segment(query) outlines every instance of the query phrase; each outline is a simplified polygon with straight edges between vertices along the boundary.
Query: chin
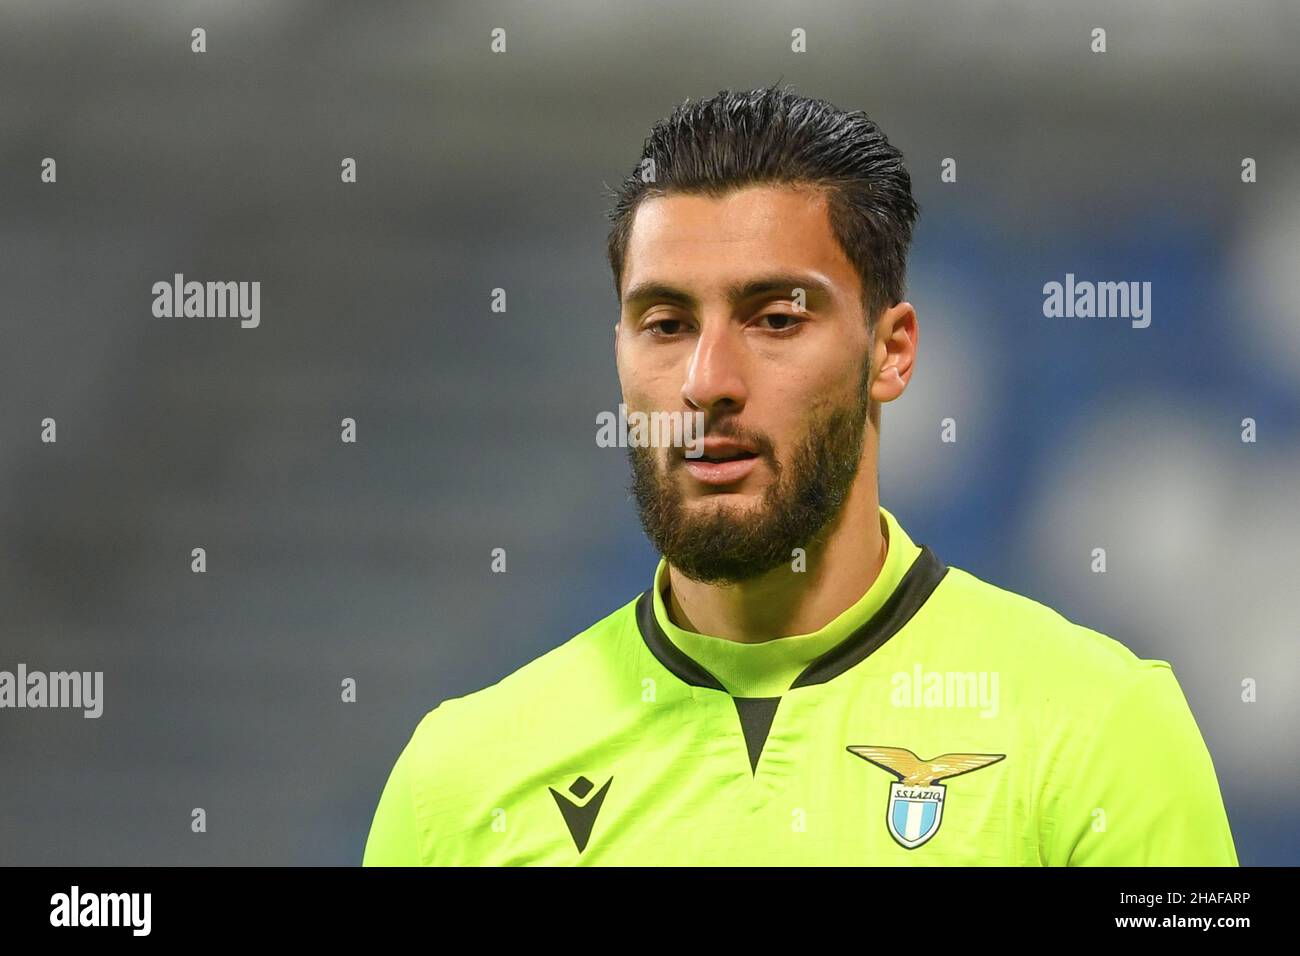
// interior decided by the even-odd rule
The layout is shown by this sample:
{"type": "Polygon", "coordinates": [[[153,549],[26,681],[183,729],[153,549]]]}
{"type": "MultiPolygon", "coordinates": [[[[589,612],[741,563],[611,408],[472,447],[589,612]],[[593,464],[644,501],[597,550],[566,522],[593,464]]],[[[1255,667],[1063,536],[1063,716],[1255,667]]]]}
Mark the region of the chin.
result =
{"type": "Polygon", "coordinates": [[[686,498],[686,508],[699,513],[728,511],[737,513],[758,510],[761,506],[762,496],[761,492],[725,490],[714,490],[697,493],[686,498]]]}

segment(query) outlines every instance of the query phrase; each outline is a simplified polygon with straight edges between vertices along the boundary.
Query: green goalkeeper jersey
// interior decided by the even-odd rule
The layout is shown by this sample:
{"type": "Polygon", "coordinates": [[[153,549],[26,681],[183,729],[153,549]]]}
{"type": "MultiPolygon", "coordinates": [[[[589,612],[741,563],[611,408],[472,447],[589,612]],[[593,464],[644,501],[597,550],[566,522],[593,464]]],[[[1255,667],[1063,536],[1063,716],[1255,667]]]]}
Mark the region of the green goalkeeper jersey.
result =
{"type": "Polygon", "coordinates": [[[888,549],[883,569],[863,598],[820,631],[750,645],[683,631],[665,611],[666,565],[661,561],[651,589],[586,630],[485,689],[444,701],[423,717],[396,762],[379,801],[364,854],[364,865],[922,865],[1238,865],[1211,756],[1168,662],[1139,659],[1116,640],[1068,621],[1049,608],[943,564],[929,548],[915,545],[888,510],[879,509],[888,549]]]}

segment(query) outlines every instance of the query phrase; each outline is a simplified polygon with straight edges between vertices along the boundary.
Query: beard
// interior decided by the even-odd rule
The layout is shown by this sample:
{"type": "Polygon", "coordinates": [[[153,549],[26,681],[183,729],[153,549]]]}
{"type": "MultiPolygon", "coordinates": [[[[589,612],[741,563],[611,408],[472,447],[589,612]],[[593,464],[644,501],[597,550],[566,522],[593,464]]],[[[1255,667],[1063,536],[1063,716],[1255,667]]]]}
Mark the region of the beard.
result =
{"type": "Polygon", "coordinates": [[[699,499],[705,506],[689,508],[677,474],[686,461],[680,450],[671,447],[662,462],[654,447],[628,447],[632,475],[632,490],[645,533],[662,556],[688,579],[707,584],[733,584],[750,580],[794,559],[793,550],[817,544],[841,510],[859,470],[869,409],[870,360],[864,359],[856,400],[843,405],[820,405],[810,413],[806,432],[784,462],[776,456],[770,439],[760,433],[742,431],[730,417],[706,426],[706,434],[749,441],[772,470],[772,479],[755,507],[708,506],[709,494],[699,499]]]}

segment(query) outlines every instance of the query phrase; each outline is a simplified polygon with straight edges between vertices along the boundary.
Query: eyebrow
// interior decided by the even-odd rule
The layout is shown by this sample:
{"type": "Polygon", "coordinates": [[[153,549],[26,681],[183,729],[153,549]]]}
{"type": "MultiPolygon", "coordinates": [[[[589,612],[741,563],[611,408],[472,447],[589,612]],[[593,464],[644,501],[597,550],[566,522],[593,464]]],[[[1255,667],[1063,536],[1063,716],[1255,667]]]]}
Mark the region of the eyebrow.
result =
{"type": "MultiPolygon", "coordinates": [[[[809,275],[789,274],[779,274],[760,277],[732,284],[726,291],[727,302],[733,307],[747,300],[776,292],[789,294],[795,288],[804,289],[808,300],[832,298],[831,289],[827,284],[809,275]]],[[[689,292],[667,283],[651,280],[637,285],[629,289],[623,299],[623,305],[631,305],[650,300],[665,301],[687,307],[697,307],[700,301],[689,292]]]]}

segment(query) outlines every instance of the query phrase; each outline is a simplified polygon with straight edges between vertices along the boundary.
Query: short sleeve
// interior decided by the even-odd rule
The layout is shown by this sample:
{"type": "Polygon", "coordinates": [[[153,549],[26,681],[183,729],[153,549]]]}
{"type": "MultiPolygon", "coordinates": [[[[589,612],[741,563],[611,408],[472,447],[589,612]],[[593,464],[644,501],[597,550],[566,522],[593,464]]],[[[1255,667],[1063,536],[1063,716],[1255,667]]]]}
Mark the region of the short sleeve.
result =
{"type": "Polygon", "coordinates": [[[1211,757],[1177,680],[1166,661],[1144,661],[1132,680],[1118,692],[1093,728],[1080,728],[1081,748],[1066,751],[1043,798],[1047,821],[1042,855],[1047,865],[1092,866],[1238,866],[1234,843],[1211,757]]]}
{"type": "Polygon", "coordinates": [[[416,739],[414,734],[397,759],[382,792],[370,829],[363,856],[362,867],[381,866],[423,866],[420,852],[421,840],[420,826],[416,811],[412,774],[416,739]]]}

